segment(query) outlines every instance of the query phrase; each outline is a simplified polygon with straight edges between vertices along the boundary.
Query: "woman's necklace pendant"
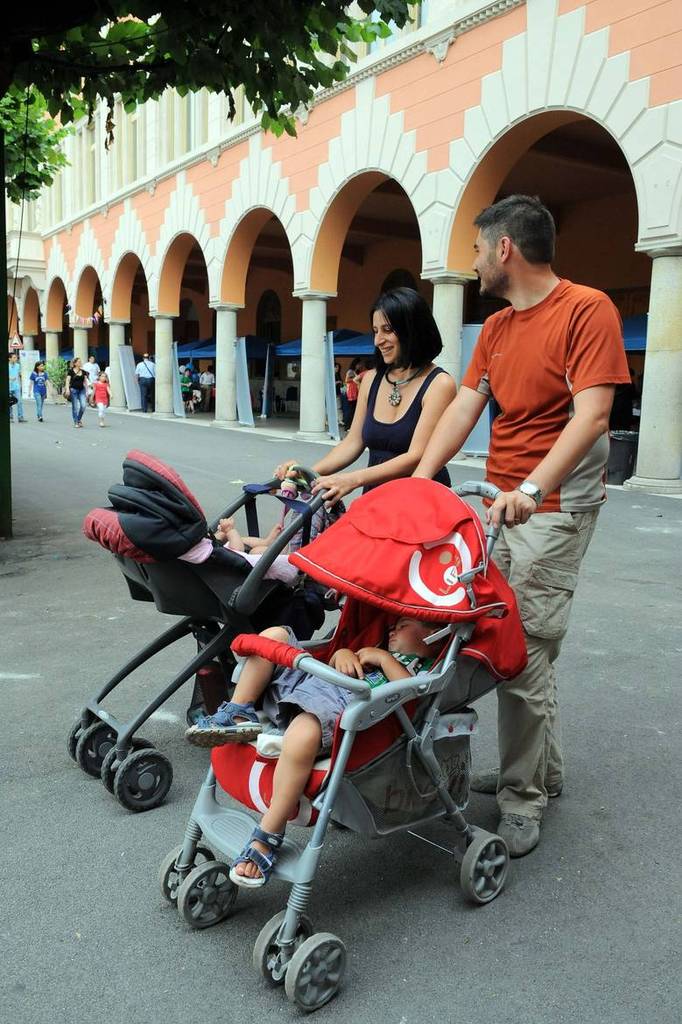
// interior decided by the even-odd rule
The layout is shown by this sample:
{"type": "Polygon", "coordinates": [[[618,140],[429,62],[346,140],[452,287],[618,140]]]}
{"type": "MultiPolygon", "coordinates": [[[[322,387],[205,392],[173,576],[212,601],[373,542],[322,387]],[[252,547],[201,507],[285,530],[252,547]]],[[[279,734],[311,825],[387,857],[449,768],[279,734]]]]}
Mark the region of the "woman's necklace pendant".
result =
{"type": "Polygon", "coordinates": [[[402,397],[396,382],[392,382],[392,389],[388,397],[388,401],[391,406],[396,407],[400,405],[402,397]]]}

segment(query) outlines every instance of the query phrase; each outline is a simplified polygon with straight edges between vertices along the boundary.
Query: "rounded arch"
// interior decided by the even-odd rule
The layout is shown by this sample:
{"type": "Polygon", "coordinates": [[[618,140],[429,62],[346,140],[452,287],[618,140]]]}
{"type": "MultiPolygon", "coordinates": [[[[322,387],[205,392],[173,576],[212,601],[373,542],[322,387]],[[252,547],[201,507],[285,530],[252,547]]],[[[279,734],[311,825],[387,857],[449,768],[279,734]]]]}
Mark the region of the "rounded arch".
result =
{"type": "Polygon", "coordinates": [[[196,248],[201,254],[207,267],[206,255],[200,243],[193,234],[186,232],[180,232],[174,236],[166,249],[160,264],[157,301],[156,308],[158,312],[173,317],[179,316],[181,291],[184,272],[190,253],[196,248]]]}
{"type": "Polygon", "coordinates": [[[471,275],[471,266],[473,259],[473,245],[477,232],[473,222],[480,211],[494,202],[495,197],[501,185],[515,164],[542,136],[564,125],[586,119],[585,115],[572,111],[561,110],[532,115],[508,129],[484,152],[467,177],[454,210],[446,260],[446,269],[458,274],[471,275]]]}
{"type": "Polygon", "coordinates": [[[76,316],[84,318],[91,317],[95,308],[95,299],[98,288],[101,294],[101,284],[99,276],[96,270],[92,266],[88,265],[83,269],[77,282],[75,296],[74,312],[76,316]]]}
{"type": "Polygon", "coordinates": [[[133,289],[136,277],[141,272],[146,282],[146,275],[143,264],[136,252],[126,252],[120,259],[114,270],[112,282],[110,301],[110,319],[118,321],[130,321],[132,313],[132,303],[133,289]]]}
{"type": "Polygon", "coordinates": [[[35,288],[29,287],[26,292],[24,299],[22,323],[23,327],[23,334],[30,337],[37,337],[40,333],[41,329],[40,324],[40,310],[38,294],[35,288]]]}
{"type": "Polygon", "coordinates": [[[336,294],[338,286],[338,278],[341,255],[348,230],[359,207],[372,191],[389,179],[389,175],[379,171],[367,171],[359,173],[345,182],[332,196],[321,219],[313,244],[313,251],[311,264],[310,285],[311,290],[329,294],[336,294]]]}
{"type": "Polygon", "coordinates": [[[61,277],[54,277],[50,283],[46,291],[47,298],[45,309],[45,330],[49,332],[55,332],[60,333],[63,329],[63,324],[64,308],[67,303],[67,294],[66,287],[61,277]]]}
{"type": "Polygon", "coordinates": [[[258,206],[248,211],[236,226],[227,243],[220,281],[220,302],[241,306],[245,306],[246,280],[253,251],[259,235],[267,223],[274,218],[281,225],[286,237],[286,231],[280,219],[272,209],[264,206],[258,206]]]}

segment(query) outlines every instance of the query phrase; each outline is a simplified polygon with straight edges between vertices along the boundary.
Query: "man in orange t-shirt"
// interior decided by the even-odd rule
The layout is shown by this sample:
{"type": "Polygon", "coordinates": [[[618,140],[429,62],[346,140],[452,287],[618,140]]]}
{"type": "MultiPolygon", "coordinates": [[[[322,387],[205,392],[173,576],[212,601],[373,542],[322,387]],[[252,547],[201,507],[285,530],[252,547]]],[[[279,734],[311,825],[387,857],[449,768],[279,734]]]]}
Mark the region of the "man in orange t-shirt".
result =
{"type": "Polygon", "coordinates": [[[515,857],[528,853],[539,841],[541,817],[548,797],[559,796],[564,783],[554,666],[567,625],[580,564],[594,530],[599,509],[606,499],[605,470],[608,457],[608,423],[616,384],[630,382],[619,315],[605,293],[558,278],[552,270],[556,229],[550,213],[537,198],[517,195],[501,200],[478,215],[474,265],[482,295],[508,299],[510,306],[487,318],[458,393],[437,426],[414,475],[429,478],[459,450],[490,400],[497,412],[493,423],[486,478],[502,490],[486,515],[503,526],[493,557],[514,588],[524,628],[529,661],[522,675],[498,688],[498,735],[501,767],[472,779],[472,787],[484,792],[496,792],[501,815],[498,831],[515,857]]]}

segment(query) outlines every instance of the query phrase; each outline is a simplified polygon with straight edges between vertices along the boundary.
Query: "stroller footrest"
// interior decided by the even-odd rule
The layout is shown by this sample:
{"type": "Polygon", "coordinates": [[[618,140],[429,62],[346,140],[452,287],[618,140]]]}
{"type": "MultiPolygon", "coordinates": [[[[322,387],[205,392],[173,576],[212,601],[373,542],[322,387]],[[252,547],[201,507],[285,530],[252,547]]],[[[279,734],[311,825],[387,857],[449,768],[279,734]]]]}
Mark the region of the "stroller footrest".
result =
{"type": "MultiPolygon", "coordinates": [[[[197,812],[196,807],[193,818],[201,829],[205,839],[216,852],[222,854],[229,862],[233,862],[241,853],[251,837],[254,827],[259,823],[247,812],[231,808],[224,808],[216,803],[214,809],[197,812]]],[[[300,847],[293,841],[285,837],[272,873],[276,877],[292,883],[296,881],[296,870],[301,853],[300,847]]]]}

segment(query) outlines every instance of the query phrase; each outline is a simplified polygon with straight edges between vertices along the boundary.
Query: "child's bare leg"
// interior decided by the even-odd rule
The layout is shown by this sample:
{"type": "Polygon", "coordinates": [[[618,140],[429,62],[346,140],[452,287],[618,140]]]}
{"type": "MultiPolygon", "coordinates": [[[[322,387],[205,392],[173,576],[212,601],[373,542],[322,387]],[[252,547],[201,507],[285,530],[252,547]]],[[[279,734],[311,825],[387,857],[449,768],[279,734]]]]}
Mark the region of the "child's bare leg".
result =
{"type": "Polygon", "coordinates": [[[277,523],[264,538],[256,537],[242,537],[243,541],[250,549],[252,553],[263,553],[282,531],[282,526],[277,523]]]}
{"type": "MultiPolygon", "coordinates": [[[[282,749],[274,775],[271,805],[261,820],[260,827],[269,833],[282,833],[303,793],[321,746],[322,732],[319,720],[309,713],[303,712],[294,718],[285,733],[282,749]]],[[[235,873],[256,879],[260,874],[260,869],[250,861],[236,866],[235,873]]],[[[270,847],[254,839],[253,846],[267,855],[270,847]]]]}
{"type": "MultiPolygon", "coordinates": [[[[257,656],[249,656],[243,667],[232,697],[232,703],[243,704],[254,703],[260,698],[271,681],[275,666],[267,659],[257,656]]],[[[272,627],[263,631],[260,635],[284,644],[289,641],[289,633],[283,627],[272,627]]]]}

